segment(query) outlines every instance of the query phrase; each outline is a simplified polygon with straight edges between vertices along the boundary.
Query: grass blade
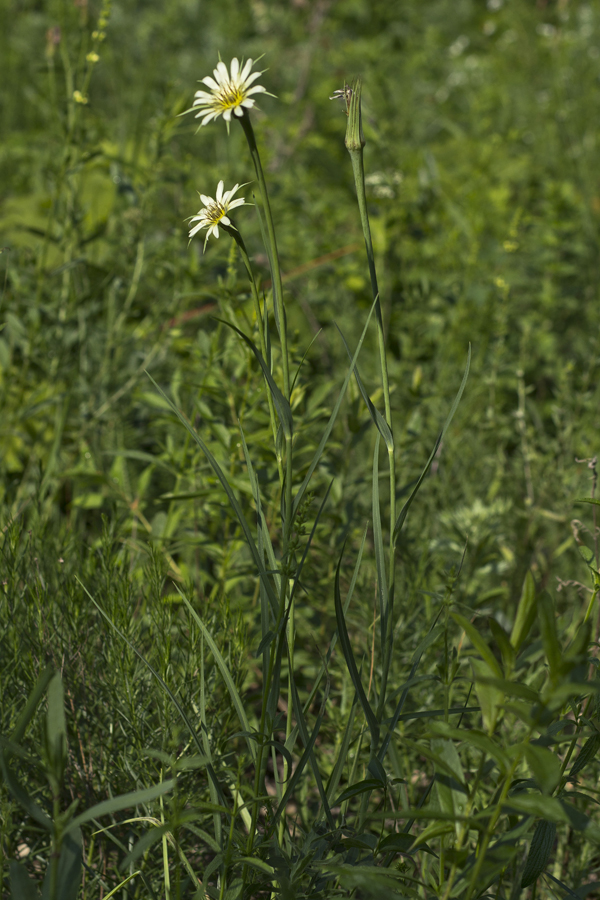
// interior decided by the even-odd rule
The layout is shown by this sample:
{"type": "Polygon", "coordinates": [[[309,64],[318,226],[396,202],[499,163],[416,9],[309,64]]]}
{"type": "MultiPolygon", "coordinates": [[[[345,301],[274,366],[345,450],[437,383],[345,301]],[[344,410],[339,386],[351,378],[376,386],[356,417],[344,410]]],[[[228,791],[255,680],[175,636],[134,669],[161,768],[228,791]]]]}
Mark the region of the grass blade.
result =
{"type": "Polygon", "coordinates": [[[346,392],[348,384],[351,378],[366,335],[371,316],[374,310],[377,301],[374,301],[372,305],[369,313],[349,369],[343,383],[337,400],[320,442],[310,464],[306,475],[293,501],[293,516],[294,518],[301,503],[313,473],[318,464],[337,418],[341,404],[346,392]]]}
{"type": "MultiPolygon", "coordinates": [[[[248,735],[251,730],[242,702],[230,672],[221,653],[207,627],[202,621],[187,598],[176,584],[175,586],[178,592],[194,620],[200,629],[211,651],[223,678],[243,729],[248,735]]],[[[247,736],[247,745],[253,760],[256,760],[256,748],[253,741],[247,736]]]]}
{"type": "MultiPolygon", "coordinates": [[[[394,452],[394,442],[392,433],[387,423],[371,400],[364,386],[357,366],[355,366],[354,375],[360,392],[366,404],[372,419],[374,423],[384,440],[389,453],[394,452]]],[[[344,336],[336,322],[336,327],[344,344],[350,360],[352,360],[352,354],[344,336]]]]}
{"type": "Polygon", "coordinates": [[[379,740],[379,725],[365,693],[355,661],[347,630],[341,601],[340,588],[340,575],[342,556],[341,554],[336,571],[334,587],[334,597],[336,617],[339,638],[350,676],[358,696],[359,701],[364,712],[371,735],[372,745],[376,746],[379,740]]]}
{"type": "Polygon", "coordinates": [[[293,419],[290,405],[288,400],[284,396],[276,384],[272,376],[269,368],[260,351],[252,341],[252,340],[233,324],[221,319],[215,317],[217,322],[218,321],[235,331],[244,341],[253,352],[261,368],[276,407],[285,439],[290,440],[293,433],[293,419]]]}
{"type": "Polygon", "coordinates": [[[263,580],[271,603],[274,609],[278,610],[279,606],[278,599],[275,594],[264,566],[264,562],[260,557],[249,526],[242,509],[217,461],[205,443],[181,412],[154,380],[151,375],[147,373],[149,379],[194,440],[203,452],[225,491],[230,504],[241,526],[246,541],[260,576],[263,580]]]}
{"type": "Polygon", "coordinates": [[[470,367],[471,355],[471,348],[469,344],[467,363],[460,386],[449,413],[438,438],[426,464],[414,488],[399,514],[394,529],[393,539],[395,544],[406,519],[410,507],[420,488],[423,481],[427,475],[442,441],[453,418],[464,391],[466,384],[470,367]]]}

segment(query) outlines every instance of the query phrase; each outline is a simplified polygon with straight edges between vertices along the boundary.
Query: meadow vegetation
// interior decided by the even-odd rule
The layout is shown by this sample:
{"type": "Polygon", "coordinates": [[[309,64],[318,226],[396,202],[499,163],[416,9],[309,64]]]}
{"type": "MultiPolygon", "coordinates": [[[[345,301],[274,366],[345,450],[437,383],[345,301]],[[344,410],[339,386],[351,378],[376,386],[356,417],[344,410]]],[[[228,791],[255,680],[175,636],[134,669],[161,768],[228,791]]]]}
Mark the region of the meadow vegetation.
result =
{"type": "Polygon", "coordinates": [[[172,0],[168,4],[127,0],[6,0],[0,7],[0,308],[0,893],[9,900],[385,898],[535,900],[600,897],[600,558],[597,473],[600,354],[600,0],[172,0]],[[242,121],[200,123],[189,110],[200,79],[231,58],[252,59],[265,89],[242,121]],[[216,237],[188,236],[190,221],[221,182],[245,199],[216,237]]]}

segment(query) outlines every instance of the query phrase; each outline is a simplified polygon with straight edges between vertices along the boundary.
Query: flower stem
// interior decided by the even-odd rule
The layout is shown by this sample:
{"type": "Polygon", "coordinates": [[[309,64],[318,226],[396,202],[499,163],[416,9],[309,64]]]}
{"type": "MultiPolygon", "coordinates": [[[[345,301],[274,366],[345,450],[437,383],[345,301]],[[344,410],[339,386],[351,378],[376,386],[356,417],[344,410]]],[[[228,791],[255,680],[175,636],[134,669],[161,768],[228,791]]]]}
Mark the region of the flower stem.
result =
{"type": "MultiPolygon", "coordinates": [[[[283,380],[283,393],[287,400],[291,400],[291,389],[286,324],[281,273],[275,232],[264,174],[254,133],[248,112],[246,110],[239,120],[244,131],[254,166],[259,186],[270,248],[270,256],[272,271],[274,304],[281,345],[283,380]]],[[[289,587],[290,545],[293,522],[293,504],[292,497],[293,475],[293,441],[291,433],[285,440],[285,475],[283,479],[284,502],[283,507],[282,562],[279,625],[285,612],[289,587]]],[[[291,732],[293,717],[293,698],[290,681],[293,677],[293,658],[295,634],[294,617],[294,599],[290,598],[290,616],[287,635],[290,653],[290,664],[288,692],[288,712],[286,728],[286,741],[291,732]]],[[[266,708],[263,704],[263,714],[261,718],[261,733],[267,738],[263,730],[265,726],[264,712],[266,708]]],[[[274,658],[272,652],[269,670],[269,686],[273,670],[272,665],[274,658]]],[[[260,785],[260,771],[257,776],[256,786],[260,785]]],[[[258,757],[262,768],[262,751],[258,757]]],[[[256,806],[255,816],[258,810],[256,806]]]]}
{"type": "Polygon", "coordinates": [[[367,208],[363,156],[364,139],[362,132],[360,105],[361,84],[358,79],[353,88],[348,111],[349,119],[346,137],[346,147],[350,153],[359,209],[369,268],[373,298],[376,302],[375,309],[386,422],[392,435],[392,442],[388,449],[390,497],[389,554],[388,593],[389,598],[385,640],[383,649],[382,682],[377,713],[378,717],[382,715],[385,702],[387,679],[391,661],[393,619],[392,615],[395,580],[395,548],[394,531],[396,519],[396,489],[395,456],[385,338],[382,312],[367,208]]]}
{"type": "MultiPolygon", "coordinates": [[[[234,239],[239,249],[247,272],[251,287],[251,291],[258,325],[260,348],[264,360],[268,365],[268,359],[259,294],[247,251],[242,236],[236,228],[222,225],[221,227],[234,239]]],[[[267,396],[274,444],[280,481],[281,486],[284,482],[282,459],[277,449],[277,438],[278,424],[272,395],[267,384],[267,396]]]]}
{"type": "Polygon", "coordinates": [[[270,244],[274,299],[279,325],[282,353],[282,359],[284,390],[285,397],[290,400],[290,383],[287,338],[283,298],[282,281],[275,232],[264,174],[256,141],[249,115],[246,111],[239,120],[245,133],[258,181],[267,227],[267,231],[270,244]]]}

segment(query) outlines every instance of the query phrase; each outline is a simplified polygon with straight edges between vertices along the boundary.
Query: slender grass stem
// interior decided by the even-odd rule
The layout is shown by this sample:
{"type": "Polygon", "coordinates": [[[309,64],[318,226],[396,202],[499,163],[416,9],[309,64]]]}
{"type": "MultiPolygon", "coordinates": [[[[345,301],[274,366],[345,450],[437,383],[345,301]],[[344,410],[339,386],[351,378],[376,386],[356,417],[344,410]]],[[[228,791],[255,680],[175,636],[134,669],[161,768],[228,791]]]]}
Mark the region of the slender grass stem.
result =
{"type": "Polygon", "coordinates": [[[282,353],[282,361],[284,388],[284,394],[289,401],[290,395],[290,381],[286,326],[283,299],[282,280],[275,232],[264,174],[256,141],[249,115],[246,111],[243,116],[239,119],[245,134],[254,166],[257,178],[267,225],[267,232],[270,243],[274,298],[279,324],[282,353]]]}
{"type": "Polygon", "coordinates": [[[361,82],[358,78],[352,89],[348,110],[349,119],[346,137],[346,146],[350,154],[369,269],[373,297],[375,304],[381,375],[384,400],[385,419],[393,438],[388,450],[390,497],[388,598],[386,633],[382,650],[382,682],[377,713],[378,719],[382,716],[385,703],[387,681],[391,662],[393,621],[392,615],[395,583],[395,551],[394,530],[396,519],[396,486],[395,453],[385,335],[381,305],[366,198],[363,149],[365,143],[362,131],[360,104],[361,90],[361,82]]]}
{"type": "MultiPolygon", "coordinates": [[[[482,840],[478,850],[477,857],[467,891],[464,900],[470,900],[476,890],[480,871],[483,865],[490,841],[495,832],[496,826],[502,813],[502,807],[512,783],[514,775],[522,759],[522,752],[517,753],[511,766],[505,777],[501,793],[498,799],[494,810],[489,820],[482,840]]],[[[529,734],[524,743],[528,743],[531,734],[529,734]]]]}
{"type": "MultiPolygon", "coordinates": [[[[260,349],[265,362],[268,362],[267,349],[263,325],[263,320],[258,290],[245,244],[241,235],[237,229],[227,226],[222,226],[225,231],[231,235],[238,247],[249,278],[259,334],[260,349]]],[[[274,445],[276,449],[277,441],[278,423],[272,395],[267,384],[267,397],[274,445]]],[[[276,455],[280,484],[284,483],[282,460],[276,451],[276,455]]]]}
{"type": "MultiPolygon", "coordinates": [[[[248,145],[257,177],[267,228],[273,279],[273,290],[275,310],[278,322],[281,347],[283,378],[283,393],[289,402],[291,398],[291,388],[289,366],[289,356],[281,272],[275,231],[265,178],[256,141],[249,114],[246,110],[240,120],[248,145]]],[[[288,557],[293,523],[293,502],[292,498],[293,476],[293,441],[291,436],[286,436],[283,520],[283,568],[281,586],[281,602],[280,617],[284,615],[289,587],[288,571],[291,561],[288,557]]],[[[294,598],[290,599],[290,617],[288,627],[288,639],[290,650],[290,666],[288,692],[288,712],[286,730],[286,739],[290,736],[293,713],[293,696],[291,688],[291,680],[293,676],[293,649],[295,640],[294,627],[294,598]]],[[[283,819],[279,829],[282,838],[283,819]]]]}

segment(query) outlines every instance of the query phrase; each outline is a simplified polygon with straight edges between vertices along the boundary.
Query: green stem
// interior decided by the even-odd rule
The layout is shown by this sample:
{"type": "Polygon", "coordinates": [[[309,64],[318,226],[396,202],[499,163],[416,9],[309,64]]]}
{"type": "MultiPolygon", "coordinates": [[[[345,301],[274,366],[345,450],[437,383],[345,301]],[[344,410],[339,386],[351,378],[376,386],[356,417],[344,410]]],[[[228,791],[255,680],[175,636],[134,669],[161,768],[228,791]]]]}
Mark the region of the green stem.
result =
{"type": "MultiPolygon", "coordinates": [[[[383,319],[367,207],[362,147],[349,150],[351,158],[360,216],[368,261],[373,297],[376,302],[375,311],[377,326],[380,362],[386,422],[393,436],[389,381],[383,319]]],[[[386,640],[383,650],[382,683],[378,712],[382,713],[385,697],[387,680],[391,659],[391,644],[393,624],[392,617],[393,595],[395,583],[395,551],[394,530],[396,519],[396,481],[394,448],[392,443],[392,447],[388,449],[390,492],[389,564],[388,583],[388,591],[389,603],[386,640]]]]}
{"type": "MultiPolygon", "coordinates": [[[[234,227],[222,226],[225,231],[234,239],[239,249],[249,278],[256,317],[258,326],[260,348],[264,361],[268,364],[267,348],[265,338],[260,300],[256,283],[244,241],[238,230],[234,227]]],[[[272,395],[267,383],[267,396],[274,444],[280,482],[282,486],[284,482],[282,459],[277,449],[277,441],[278,423],[272,395]]]]}
{"type": "MultiPolygon", "coordinates": [[[[269,201],[267,188],[256,140],[248,112],[244,111],[243,115],[239,120],[245,135],[253,162],[260,191],[263,209],[265,216],[269,243],[273,282],[274,304],[278,322],[281,345],[283,377],[283,393],[289,402],[291,398],[291,389],[289,367],[289,357],[281,272],[274,225],[269,201]]],[[[291,435],[286,441],[286,451],[284,489],[283,558],[281,594],[281,616],[284,612],[289,584],[288,573],[290,562],[288,558],[293,521],[292,487],[293,483],[293,444],[291,435]]],[[[292,661],[295,635],[293,629],[293,598],[290,613],[291,626],[288,637],[292,661]]],[[[288,720],[290,723],[293,712],[293,702],[291,688],[288,693],[288,720]]],[[[291,670],[290,678],[294,676],[291,670]]]]}
{"type": "Polygon", "coordinates": [[[289,364],[285,317],[284,313],[282,281],[275,232],[264,174],[256,141],[249,114],[245,111],[243,116],[239,119],[246,137],[254,166],[260,191],[263,208],[266,220],[268,237],[270,243],[274,298],[279,324],[282,353],[282,359],[284,390],[285,397],[290,400],[290,387],[289,364]]]}
{"type": "MultiPolygon", "coordinates": [[[[522,753],[517,753],[511,767],[507,773],[502,790],[494,811],[490,818],[482,841],[479,850],[476,861],[464,900],[470,900],[477,887],[478,878],[483,864],[490,841],[495,832],[497,823],[502,813],[502,806],[508,794],[516,770],[522,759],[522,753]]],[[[531,735],[529,734],[523,744],[528,743],[531,735]]]]}

